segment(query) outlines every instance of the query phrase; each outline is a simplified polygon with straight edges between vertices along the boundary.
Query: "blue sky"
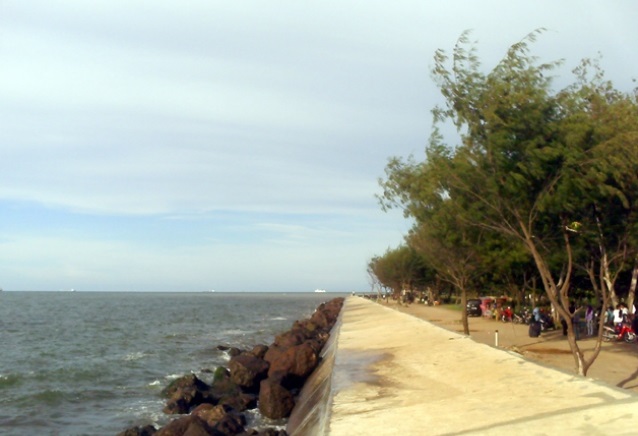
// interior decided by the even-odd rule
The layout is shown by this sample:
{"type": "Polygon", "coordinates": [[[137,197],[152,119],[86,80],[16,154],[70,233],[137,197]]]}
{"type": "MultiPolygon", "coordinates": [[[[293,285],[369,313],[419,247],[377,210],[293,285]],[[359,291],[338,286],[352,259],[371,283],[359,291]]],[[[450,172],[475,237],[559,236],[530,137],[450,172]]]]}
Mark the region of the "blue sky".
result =
{"type": "Polygon", "coordinates": [[[431,128],[430,110],[441,100],[429,74],[435,49],[451,50],[462,31],[472,28],[485,68],[495,65],[508,47],[536,28],[547,27],[532,51],[544,61],[565,59],[564,76],[583,58],[603,54],[602,64],[618,88],[629,91],[637,74],[638,29],[635,24],[638,8],[633,1],[392,1],[262,2],[214,1],[77,1],[0,0],[0,287],[11,290],[162,291],[310,291],[320,287],[332,291],[369,290],[366,262],[400,243],[410,224],[398,213],[382,213],[374,196],[389,156],[422,155],[431,128]]]}

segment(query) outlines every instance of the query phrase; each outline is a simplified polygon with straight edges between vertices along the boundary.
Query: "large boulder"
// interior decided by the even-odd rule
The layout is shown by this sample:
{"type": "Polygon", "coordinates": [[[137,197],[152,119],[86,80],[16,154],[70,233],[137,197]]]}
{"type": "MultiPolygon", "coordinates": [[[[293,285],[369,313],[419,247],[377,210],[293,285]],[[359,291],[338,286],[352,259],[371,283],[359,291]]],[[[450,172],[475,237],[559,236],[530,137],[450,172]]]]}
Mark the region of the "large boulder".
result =
{"type": "Polygon", "coordinates": [[[213,434],[218,435],[235,435],[244,431],[244,426],[246,422],[245,417],[231,407],[226,405],[220,405],[214,406],[210,404],[202,404],[193,410],[191,414],[197,416],[203,420],[209,427],[213,429],[213,434]]]}
{"type": "Polygon", "coordinates": [[[267,345],[261,344],[257,344],[259,345],[254,346],[250,353],[256,357],[260,358],[264,359],[263,358],[269,347],[267,345]]]}
{"type": "Polygon", "coordinates": [[[257,394],[253,393],[248,393],[242,392],[235,395],[230,395],[222,397],[218,400],[218,404],[222,405],[226,405],[231,407],[240,413],[249,409],[253,409],[257,407],[257,402],[258,398],[257,394]]]}
{"type": "Polygon", "coordinates": [[[263,359],[255,356],[249,353],[243,353],[232,358],[229,363],[230,376],[230,380],[237,385],[250,390],[256,389],[261,381],[266,378],[270,364],[263,359]]]}
{"type": "Polygon", "coordinates": [[[157,430],[154,426],[150,425],[140,426],[132,427],[120,433],[116,436],[152,436],[156,434],[157,430]]]}
{"type": "Polygon", "coordinates": [[[298,345],[302,343],[310,337],[301,329],[291,329],[276,336],[273,345],[280,347],[288,347],[298,345]]]}
{"type": "Polygon", "coordinates": [[[154,436],[210,436],[215,435],[212,428],[203,420],[199,417],[195,415],[189,415],[187,416],[181,417],[172,421],[157,431],[154,436]]]}
{"type": "Polygon", "coordinates": [[[242,394],[241,387],[232,381],[230,377],[230,373],[226,368],[218,367],[215,371],[213,380],[208,391],[208,395],[211,403],[216,404],[226,398],[234,397],[242,394]]]}
{"type": "Polygon", "coordinates": [[[282,386],[278,377],[269,377],[261,382],[259,396],[259,410],[262,415],[271,419],[281,419],[289,416],[295,404],[293,395],[289,390],[282,386]]]}
{"type": "Polygon", "coordinates": [[[266,352],[265,360],[269,362],[270,366],[268,373],[269,377],[278,372],[285,372],[291,378],[304,379],[311,374],[318,364],[318,352],[309,340],[299,345],[285,348],[275,346],[271,346],[267,354],[266,352]]]}
{"type": "Polygon", "coordinates": [[[164,409],[164,413],[171,414],[184,414],[189,413],[192,408],[200,404],[208,401],[209,397],[210,386],[192,374],[177,379],[168,386],[163,392],[164,396],[169,397],[164,409]]]}
{"type": "Polygon", "coordinates": [[[219,345],[215,348],[218,350],[223,351],[227,353],[229,357],[233,357],[242,353],[242,350],[238,348],[224,345],[219,345]]]}

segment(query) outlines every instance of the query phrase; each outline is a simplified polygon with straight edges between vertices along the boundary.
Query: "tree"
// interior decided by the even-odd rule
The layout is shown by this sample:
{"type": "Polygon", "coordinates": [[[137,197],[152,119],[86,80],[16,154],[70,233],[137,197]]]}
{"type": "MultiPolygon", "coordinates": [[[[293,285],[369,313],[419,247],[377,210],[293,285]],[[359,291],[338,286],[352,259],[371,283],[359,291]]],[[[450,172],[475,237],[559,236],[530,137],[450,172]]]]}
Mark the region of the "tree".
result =
{"type": "Polygon", "coordinates": [[[421,256],[411,247],[407,245],[401,245],[394,249],[388,249],[383,256],[376,256],[371,259],[368,265],[368,271],[376,277],[377,281],[383,286],[392,290],[394,296],[399,297],[401,293],[404,289],[414,290],[423,287],[429,282],[433,280],[433,275],[421,256]]]}
{"type": "MultiPolygon", "coordinates": [[[[433,76],[445,99],[445,106],[434,108],[435,124],[426,155],[428,163],[410,166],[419,169],[394,177],[397,170],[406,167],[400,159],[392,159],[386,171],[390,176],[384,186],[383,207],[402,206],[406,214],[422,221],[433,215],[442,204],[454,211],[465,232],[470,226],[493,232],[523,247],[533,260],[547,297],[561,318],[570,321],[570,287],[575,264],[574,251],[585,242],[576,226],[595,208],[599,209],[615,198],[625,209],[631,208],[632,200],[629,190],[635,188],[634,180],[638,164],[636,101],[632,97],[614,90],[610,83],[602,81],[599,75],[591,79],[580,73],[575,84],[558,92],[552,90],[551,72],[559,63],[539,64],[529,53],[529,46],[542,31],[536,31],[512,46],[494,69],[487,74],[483,73],[468,33],[464,33],[456,44],[451,59],[442,49],[436,52],[433,76]],[[450,121],[457,127],[462,142],[455,146],[447,145],[439,132],[441,124],[450,121]]],[[[600,334],[594,351],[587,359],[578,345],[572,323],[568,321],[568,339],[578,373],[584,376],[600,350],[600,334]]],[[[630,222],[599,220],[599,235],[633,233],[630,222]]],[[[606,286],[601,289],[604,303],[609,299],[606,286]]]]}

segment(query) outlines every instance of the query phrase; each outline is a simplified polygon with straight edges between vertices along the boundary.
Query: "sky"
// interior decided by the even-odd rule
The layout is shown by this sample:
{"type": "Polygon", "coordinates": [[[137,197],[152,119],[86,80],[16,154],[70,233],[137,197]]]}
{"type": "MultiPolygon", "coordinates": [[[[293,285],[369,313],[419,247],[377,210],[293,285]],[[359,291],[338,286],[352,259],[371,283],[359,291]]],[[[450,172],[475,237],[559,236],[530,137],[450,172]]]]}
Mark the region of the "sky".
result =
{"type": "Polygon", "coordinates": [[[537,28],[547,28],[531,49],[543,62],[565,59],[558,80],[570,80],[570,72],[582,58],[602,56],[602,65],[618,89],[630,91],[637,76],[638,7],[634,1],[407,1],[242,1],[0,0],[0,287],[8,290],[148,291],[307,292],[319,288],[331,291],[369,291],[371,286],[366,267],[371,258],[399,245],[411,225],[399,211],[383,212],[378,204],[379,180],[390,156],[422,158],[431,128],[431,108],[443,102],[430,75],[435,49],[451,50],[462,32],[469,29],[486,71],[497,64],[509,46],[537,28]]]}

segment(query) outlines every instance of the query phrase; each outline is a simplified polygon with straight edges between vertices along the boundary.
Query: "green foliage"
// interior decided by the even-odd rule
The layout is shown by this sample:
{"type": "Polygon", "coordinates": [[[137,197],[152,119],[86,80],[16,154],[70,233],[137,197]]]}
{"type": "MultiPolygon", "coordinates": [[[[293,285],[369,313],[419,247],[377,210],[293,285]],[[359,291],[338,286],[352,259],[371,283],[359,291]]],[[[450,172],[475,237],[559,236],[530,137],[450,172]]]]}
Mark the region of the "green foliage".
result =
{"type": "Polygon", "coordinates": [[[383,256],[377,256],[372,258],[368,265],[368,269],[382,286],[393,290],[393,292],[398,293],[403,289],[421,289],[434,281],[434,273],[432,269],[428,267],[422,256],[410,247],[406,245],[402,245],[394,249],[388,249],[383,256]]]}
{"type": "MultiPolygon", "coordinates": [[[[606,80],[598,61],[584,60],[575,71],[575,82],[563,90],[553,91],[552,74],[561,61],[541,63],[529,53],[531,45],[544,30],[540,28],[509,48],[502,60],[488,73],[483,72],[468,31],[462,34],[450,55],[439,49],[435,54],[432,75],[445,99],[445,106],[433,108],[434,125],[424,160],[391,158],[386,169],[386,178],[380,181],[384,194],[378,198],[383,209],[399,207],[416,222],[406,240],[439,272],[463,266],[476,285],[488,275],[492,281],[512,281],[512,274],[528,277],[532,259],[547,291],[558,295],[558,284],[569,282],[574,261],[583,265],[601,261],[601,236],[609,247],[629,254],[638,247],[636,217],[638,213],[638,107],[635,96],[619,92],[606,80]],[[442,124],[450,121],[457,127],[461,141],[459,146],[448,146],[440,133],[442,124]],[[573,222],[582,223],[582,229],[569,228],[573,222]]],[[[524,278],[516,280],[524,287],[524,278]]]]}

